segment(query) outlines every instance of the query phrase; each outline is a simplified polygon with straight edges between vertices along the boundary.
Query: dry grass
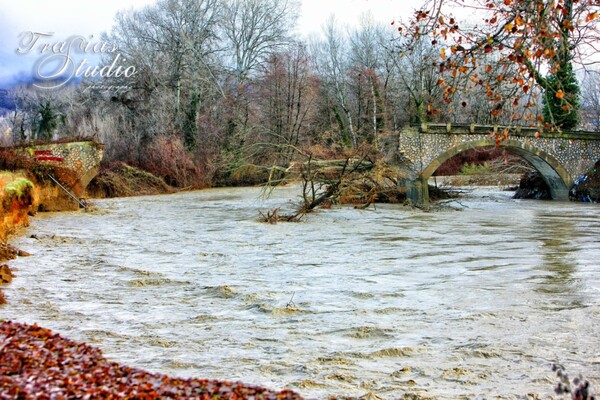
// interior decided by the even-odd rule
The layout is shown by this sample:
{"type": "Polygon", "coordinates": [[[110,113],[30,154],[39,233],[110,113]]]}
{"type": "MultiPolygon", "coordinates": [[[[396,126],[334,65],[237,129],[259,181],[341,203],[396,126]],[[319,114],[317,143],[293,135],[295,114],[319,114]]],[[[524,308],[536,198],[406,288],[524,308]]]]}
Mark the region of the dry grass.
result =
{"type": "Polygon", "coordinates": [[[93,197],[101,198],[124,197],[143,195],[147,195],[171,193],[175,190],[162,179],[150,173],[123,163],[119,163],[103,170],[90,184],[87,189],[88,193],[93,197]]]}

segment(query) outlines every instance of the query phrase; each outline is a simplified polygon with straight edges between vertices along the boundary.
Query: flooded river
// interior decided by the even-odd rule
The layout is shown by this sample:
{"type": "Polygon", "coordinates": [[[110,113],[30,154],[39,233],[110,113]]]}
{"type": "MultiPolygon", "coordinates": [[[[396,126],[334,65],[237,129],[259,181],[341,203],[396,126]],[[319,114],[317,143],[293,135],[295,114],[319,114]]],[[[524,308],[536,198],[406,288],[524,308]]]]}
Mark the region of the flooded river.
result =
{"type": "Polygon", "coordinates": [[[398,205],[378,205],[375,210],[358,210],[348,207],[324,210],[299,223],[264,224],[257,221],[258,211],[286,204],[298,193],[293,187],[280,190],[269,200],[260,200],[258,188],[210,190],[163,196],[97,201],[96,211],[38,215],[25,235],[13,243],[34,255],[11,262],[17,276],[5,290],[9,304],[0,308],[0,318],[40,324],[68,336],[100,347],[107,357],[134,367],[186,377],[217,378],[295,390],[308,398],[325,398],[331,395],[363,396],[373,394],[388,400],[409,394],[438,399],[479,398],[523,398],[530,393],[548,399],[556,382],[550,365],[560,361],[571,374],[583,373],[600,393],[600,209],[599,205],[511,200],[509,193],[480,188],[454,206],[462,209],[426,213],[398,205]]]}

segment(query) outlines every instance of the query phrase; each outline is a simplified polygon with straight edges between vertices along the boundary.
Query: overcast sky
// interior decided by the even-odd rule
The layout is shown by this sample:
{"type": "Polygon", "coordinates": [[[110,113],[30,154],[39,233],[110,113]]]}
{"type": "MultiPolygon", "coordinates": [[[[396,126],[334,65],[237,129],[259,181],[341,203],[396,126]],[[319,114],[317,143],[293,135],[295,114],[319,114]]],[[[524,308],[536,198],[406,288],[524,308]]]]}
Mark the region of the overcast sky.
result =
{"type": "MultiPolygon", "coordinates": [[[[57,41],[73,35],[81,35],[87,37],[93,34],[96,39],[102,31],[110,31],[115,13],[120,10],[131,8],[139,8],[155,2],[155,0],[50,0],[46,1],[34,0],[0,0],[0,79],[22,72],[26,73],[32,69],[32,57],[15,55],[15,50],[19,45],[19,34],[26,31],[53,32],[57,41]]],[[[377,21],[389,22],[402,16],[406,17],[417,2],[402,0],[302,0],[301,16],[298,21],[298,29],[301,34],[319,33],[324,22],[331,14],[335,14],[337,20],[346,25],[355,25],[363,13],[370,11],[377,21]]]]}

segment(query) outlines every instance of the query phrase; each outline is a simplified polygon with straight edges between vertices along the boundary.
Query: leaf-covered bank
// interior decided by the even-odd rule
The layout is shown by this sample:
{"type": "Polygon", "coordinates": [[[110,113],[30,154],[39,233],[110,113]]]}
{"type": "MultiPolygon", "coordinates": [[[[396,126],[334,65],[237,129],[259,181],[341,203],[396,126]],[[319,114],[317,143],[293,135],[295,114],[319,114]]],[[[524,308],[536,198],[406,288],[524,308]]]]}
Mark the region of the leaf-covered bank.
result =
{"type": "Polygon", "coordinates": [[[0,325],[0,343],[4,344],[0,349],[0,387],[2,387],[2,398],[37,398],[42,393],[54,398],[121,399],[125,398],[136,399],[250,399],[302,399],[299,395],[289,390],[275,391],[259,387],[245,385],[241,383],[201,379],[179,379],[160,374],[153,374],[139,369],[131,368],[107,360],[99,349],[67,339],[47,329],[37,326],[4,321],[0,325]]]}

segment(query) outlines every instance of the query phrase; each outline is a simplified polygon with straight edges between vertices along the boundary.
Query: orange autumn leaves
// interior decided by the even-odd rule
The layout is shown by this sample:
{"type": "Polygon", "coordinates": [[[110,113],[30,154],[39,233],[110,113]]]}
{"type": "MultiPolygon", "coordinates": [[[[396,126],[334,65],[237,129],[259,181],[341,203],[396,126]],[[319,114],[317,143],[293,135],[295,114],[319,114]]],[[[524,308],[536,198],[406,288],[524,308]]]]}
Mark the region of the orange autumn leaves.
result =
{"type": "MultiPolygon", "coordinates": [[[[505,122],[535,125],[539,123],[539,114],[542,95],[548,74],[555,74],[563,68],[565,58],[569,60],[586,51],[577,47],[598,42],[600,36],[597,24],[600,17],[600,0],[428,0],[412,21],[401,29],[408,34],[409,41],[424,40],[439,48],[439,60],[433,61],[440,71],[436,84],[442,88],[441,104],[432,103],[430,116],[442,104],[455,103],[465,108],[474,100],[487,99],[490,116],[496,119],[503,118],[505,122]],[[473,20],[464,23],[452,15],[453,10],[470,8],[481,18],[477,23],[473,20]],[[482,91],[484,96],[473,95],[482,91]]],[[[564,100],[563,109],[572,108],[567,99],[572,97],[560,89],[554,94],[558,100],[564,100]]]]}
{"type": "MultiPolygon", "coordinates": [[[[556,98],[561,100],[564,99],[565,95],[564,91],[562,90],[558,90],[555,95],[556,98]]],[[[562,106],[562,110],[564,111],[568,111],[570,108],[568,104],[563,104],[562,106]]]]}

